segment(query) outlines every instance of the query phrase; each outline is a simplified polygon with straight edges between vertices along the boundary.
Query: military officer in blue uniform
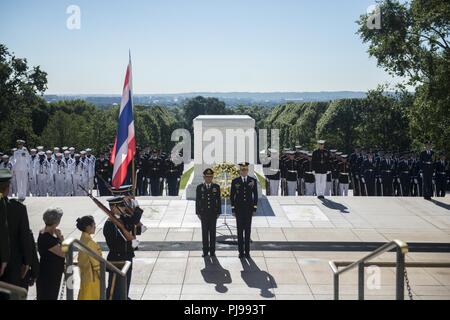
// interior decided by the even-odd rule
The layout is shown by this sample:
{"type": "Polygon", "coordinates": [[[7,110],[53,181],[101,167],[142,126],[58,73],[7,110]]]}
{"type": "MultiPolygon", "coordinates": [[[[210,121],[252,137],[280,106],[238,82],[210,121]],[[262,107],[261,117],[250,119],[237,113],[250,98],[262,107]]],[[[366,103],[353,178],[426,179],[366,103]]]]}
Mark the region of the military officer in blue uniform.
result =
{"type": "Polygon", "coordinates": [[[426,141],[425,146],[425,150],[421,152],[420,157],[420,163],[422,171],[422,183],[423,185],[422,190],[424,199],[431,200],[433,193],[433,180],[434,166],[433,159],[434,153],[432,149],[432,145],[431,141],[426,141]]]}
{"type": "MultiPolygon", "coordinates": [[[[103,232],[109,251],[107,258],[108,261],[115,262],[120,262],[129,261],[132,263],[135,255],[134,252],[136,245],[134,240],[127,240],[118,226],[109,218],[104,225],[103,232]]],[[[108,199],[108,200],[111,211],[117,219],[119,219],[128,231],[135,236],[141,234],[140,225],[140,221],[143,211],[139,206],[136,200],[126,196],[119,196],[108,199]]],[[[120,294],[123,289],[120,282],[113,273],[110,273],[108,281],[107,296],[108,299],[116,300],[120,300],[120,294]]],[[[127,273],[127,296],[130,287],[132,272],[132,264],[127,273]]]]}
{"type": "Polygon", "coordinates": [[[220,186],[212,182],[214,174],[212,169],[209,168],[203,171],[204,183],[198,185],[196,189],[196,214],[201,221],[202,231],[203,257],[207,256],[209,252],[211,257],[215,257],[216,229],[216,223],[218,218],[221,214],[221,203],[220,186]]]}
{"type": "Polygon", "coordinates": [[[230,198],[232,213],[236,218],[238,238],[238,242],[239,258],[250,258],[250,242],[251,230],[252,216],[256,214],[258,201],[257,180],[248,176],[248,169],[249,163],[245,162],[239,164],[240,168],[240,176],[234,179],[233,180],[231,185],[230,198]]]}
{"type": "Polygon", "coordinates": [[[98,159],[96,159],[95,169],[96,171],[97,184],[100,196],[106,196],[111,194],[108,188],[106,183],[110,183],[110,180],[112,175],[112,171],[113,167],[110,165],[109,160],[105,155],[105,153],[100,153],[98,159]]]}
{"type": "Polygon", "coordinates": [[[164,175],[167,183],[168,193],[169,196],[178,196],[179,190],[179,185],[184,169],[184,164],[181,158],[179,159],[181,162],[177,164],[175,163],[174,159],[168,157],[165,161],[164,166],[165,173],[164,175]]]}
{"type": "Polygon", "coordinates": [[[449,172],[450,170],[448,162],[446,160],[446,156],[444,152],[440,152],[439,156],[439,160],[436,160],[435,165],[435,170],[436,192],[436,196],[439,197],[445,197],[446,192],[446,188],[449,180],[449,172]]]}

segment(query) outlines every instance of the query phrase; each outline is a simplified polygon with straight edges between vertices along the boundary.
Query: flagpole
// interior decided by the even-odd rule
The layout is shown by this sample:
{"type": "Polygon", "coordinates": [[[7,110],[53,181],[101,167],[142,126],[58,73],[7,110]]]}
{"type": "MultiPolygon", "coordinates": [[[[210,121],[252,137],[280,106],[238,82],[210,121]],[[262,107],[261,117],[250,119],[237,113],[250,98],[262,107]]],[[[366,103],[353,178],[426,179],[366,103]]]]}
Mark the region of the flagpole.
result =
{"type": "MultiPolygon", "coordinates": [[[[135,163],[136,151],[134,155],[133,154],[132,165],[132,186],[133,196],[136,196],[136,174],[135,163]]],[[[132,78],[131,80],[131,85],[130,89],[131,95],[130,94],[131,103],[133,111],[133,118],[134,116],[134,108],[133,97],[132,78]]],[[[131,53],[131,49],[129,49],[129,62],[130,70],[132,70],[131,53]]]]}

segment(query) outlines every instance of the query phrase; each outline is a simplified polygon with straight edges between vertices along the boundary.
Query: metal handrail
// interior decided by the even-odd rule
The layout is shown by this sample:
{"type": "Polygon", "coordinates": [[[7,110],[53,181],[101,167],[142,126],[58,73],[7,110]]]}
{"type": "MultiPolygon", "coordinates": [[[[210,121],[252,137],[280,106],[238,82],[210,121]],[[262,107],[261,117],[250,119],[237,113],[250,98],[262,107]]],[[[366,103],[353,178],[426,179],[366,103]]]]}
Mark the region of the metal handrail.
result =
{"type": "Polygon", "coordinates": [[[1,281],[0,282],[0,292],[2,292],[8,295],[10,300],[27,300],[27,294],[28,294],[27,290],[21,287],[8,283],[1,281]]]}
{"type": "Polygon", "coordinates": [[[118,269],[114,264],[100,256],[84,244],[79,240],[74,238],[70,238],[62,242],[62,250],[66,256],[66,269],[65,273],[66,289],[66,300],[74,300],[73,289],[73,268],[74,264],[73,259],[74,247],[96,259],[100,264],[100,300],[106,300],[106,294],[105,275],[107,269],[119,277],[120,284],[122,289],[120,297],[121,300],[127,300],[127,272],[131,265],[131,261],[124,261],[122,269],[118,269]]]}
{"type": "Polygon", "coordinates": [[[333,272],[334,294],[334,299],[339,301],[339,276],[344,273],[358,266],[358,300],[364,300],[364,270],[366,262],[386,252],[396,249],[397,252],[395,265],[396,269],[396,300],[404,300],[404,282],[405,260],[405,254],[409,251],[407,243],[400,240],[393,240],[383,245],[363,258],[351,263],[342,269],[338,269],[338,263],[334,261],[330,261],[329,264],[333,272]]]}

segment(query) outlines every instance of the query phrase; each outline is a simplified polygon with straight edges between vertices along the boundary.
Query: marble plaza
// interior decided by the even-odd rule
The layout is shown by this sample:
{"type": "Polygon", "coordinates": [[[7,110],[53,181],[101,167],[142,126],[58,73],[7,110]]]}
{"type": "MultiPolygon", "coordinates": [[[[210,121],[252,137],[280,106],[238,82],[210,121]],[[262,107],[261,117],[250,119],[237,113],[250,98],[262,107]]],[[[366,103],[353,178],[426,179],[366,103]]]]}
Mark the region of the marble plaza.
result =
{"type": "MultiPolygon", "coordinates": [[[[200,223],[195,214],[195,202],[177,197],[140,197],[139,201],[144,210],[143,223],[149,228],[139,239],[141,243],[135,262],[130,296],[135,299],[332,299],[332,274],[328,265],[329,260],[354,260],[368,253],[363,249],[355,249],[351,252],[342,249],[349,245],[380,244],[393,239],[399,239],[411,243],[437,245],[450,243],[450,202],[449,197],[429,202],[419,198],[396,198],[330,197],[323,201],[313,197],[263,197],[253,221],[252,239],[254,248],[251,261],[245,264],[238,259],[232,235],[228,229],[222,226],[218,230],[224,241],[218,245],[217,261],[209,262],[201,257],[201,236],[200,223]],[[322,243],[321,250],[302,249],[298,246],[322,243]],[[334,244],[339,244],[342,250],[330,249],[334,244]]],[[[89,214],[94,215],[98,228],[95,239],[104,245],[102,225],[106,217],[87,196],[64,198],[27,198],[25,202],[29,212],[31,227],[35,235],[43,227],[42,214],[47,207],[54,206],[63,208],[64,214],[60,228],[66,238],[79,237],[80,233],[75,227],[76,217],[89,214]]],[[[408,272],[415,299],[450,299],[450,269],[410,268],[408,272]]],[[[366,291],[366,299],[395,299],[395,286],[394,269],[382,268],[382,284],[379,289],[366,291]]],[[[357,299],[357,276],[355,271],[344,275],[341,281],[341,299],[357,299]]],[[[450,262],[450,253],[411,252],[407,256],[407,261],[423,261],[450,262]]],[[[392,261],[395,255],[388,252],[377,260],[392,261]]],[[[233,218],[227,217],[231,232],[235,234],[233,218]]],[[[217,225],[222,225],[225,217],[221,217],[217,225]]],[[[33,287],[29,298],[35,296],[33,287]]],[[[105,197],[99,199],[106,204],[105,197]]]]}

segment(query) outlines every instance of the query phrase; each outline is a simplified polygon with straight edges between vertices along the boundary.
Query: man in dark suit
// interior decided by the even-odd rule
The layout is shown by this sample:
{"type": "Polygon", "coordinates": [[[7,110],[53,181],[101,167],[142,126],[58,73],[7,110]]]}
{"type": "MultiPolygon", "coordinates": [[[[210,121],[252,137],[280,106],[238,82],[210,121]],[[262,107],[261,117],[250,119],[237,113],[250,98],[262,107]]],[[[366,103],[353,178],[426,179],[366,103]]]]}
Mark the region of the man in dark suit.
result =
{"type": "Polygon", "coordinates": [[[9,181],[5,182],[1,182],[1,188],[0,193],[2,193],[1,199],[4,210],[6,210],[6,215],[8,228],[10,253],[8,263],[0,279],[0,280],[17,286],[21,286],[26,275],[33,258],[33,249],[32,242],[30,238],[30,230],[28,216],[26,207],[18,201],[13,199],[8,199],[6,195],[9,189],[9,181]]]}
{"type": "Polygon", "coordinates": [[[244,253],[246,258],[250,258],[250,240],[252,216],[256,214],[258,198],[257,183],[256,179],[248,176],[248,169],[249,163],[245,162],[239,164],[240,168],[240,177],[238,177],[233,180],[231,185],[230,198],[232,213],[236,218],[238,237],[238,242],[239,258],[244,258],[244,253]]]}
{"type": "Polygon", "coordinates": [[[214,174],[213,170],[208,168],[203,172],[204,178],[204,183],[198,185],[196,191],[196,213],[201,221],[202,231],[203,257],[207,256],[209,251],[211,257],[215,257],[216,229],[216,222],[221,213],[221,203],[220,186],[212,182],[214,174]]]}
{"type": "Polygon", "coordinates": [[[421,152],[420,157],[420,161],[422,172],[422,181],[423,185],[422,189],[423,195],[425,200],[431,200],[433,193],[433,170],[434,172],[433,159],[434,153],[432,150],[432,144],[430,140],[425,143],[425,150],[421,152]]]}

